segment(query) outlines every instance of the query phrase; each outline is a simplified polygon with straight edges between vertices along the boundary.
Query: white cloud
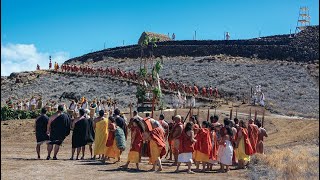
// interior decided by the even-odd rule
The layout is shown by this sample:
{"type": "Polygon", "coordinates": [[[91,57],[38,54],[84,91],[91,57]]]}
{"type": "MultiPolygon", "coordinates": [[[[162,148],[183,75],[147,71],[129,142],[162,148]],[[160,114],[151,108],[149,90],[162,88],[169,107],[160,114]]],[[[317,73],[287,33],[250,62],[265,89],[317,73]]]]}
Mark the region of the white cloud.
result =
{"type": "Polygon", "coordinates": [[[52,58],[52,63],[56,62],[60,65],[65,61],[69,59],[69,53],[65,52],[56,52],[51,54],[47,52],[38,52],[34,44],[14,44],[8,43],[10,44],[2,45],[1,43],[1,76],[9,76],[12,72],[31,71],[37,70],[36,69],[37,64],[39,64],[41,69],[48,69],[49,59],[50,54],[52,58]]]}

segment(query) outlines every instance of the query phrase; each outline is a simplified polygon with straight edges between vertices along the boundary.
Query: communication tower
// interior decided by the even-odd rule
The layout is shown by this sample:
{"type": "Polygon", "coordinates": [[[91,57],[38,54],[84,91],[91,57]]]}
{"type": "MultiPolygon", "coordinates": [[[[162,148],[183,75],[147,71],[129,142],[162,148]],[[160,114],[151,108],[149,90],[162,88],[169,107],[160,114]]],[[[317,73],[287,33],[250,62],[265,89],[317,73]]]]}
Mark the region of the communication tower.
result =
{"type": "Polygon", "coordinates": [[[309,8],[305,6],[304,7],[300,7],[299,11],[299,15],[297,23],[297,28],[296,26],[295,34],[305,29],[307,27],[305,26],[310,26],[310,23],[309,8]]]}

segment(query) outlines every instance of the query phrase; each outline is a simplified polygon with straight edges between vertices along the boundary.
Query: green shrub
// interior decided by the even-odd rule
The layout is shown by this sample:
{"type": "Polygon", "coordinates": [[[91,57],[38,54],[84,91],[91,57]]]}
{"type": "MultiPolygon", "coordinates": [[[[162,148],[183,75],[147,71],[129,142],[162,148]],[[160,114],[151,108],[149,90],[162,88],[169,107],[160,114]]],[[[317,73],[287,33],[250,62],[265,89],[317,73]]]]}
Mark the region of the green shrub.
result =
{"type": "MultiPolygon", "coordinates": [[[[12,109],[7,106],[3,106],[2,108],[1,106],[1,121],[16,119],[33,119],[37,118],[40,114],[41,110],[39,109],[33,111],[25,110],[16,110],[12,109]]],[[[49,117],[56,112],[47,112],[48,117],[49,117]]]]}

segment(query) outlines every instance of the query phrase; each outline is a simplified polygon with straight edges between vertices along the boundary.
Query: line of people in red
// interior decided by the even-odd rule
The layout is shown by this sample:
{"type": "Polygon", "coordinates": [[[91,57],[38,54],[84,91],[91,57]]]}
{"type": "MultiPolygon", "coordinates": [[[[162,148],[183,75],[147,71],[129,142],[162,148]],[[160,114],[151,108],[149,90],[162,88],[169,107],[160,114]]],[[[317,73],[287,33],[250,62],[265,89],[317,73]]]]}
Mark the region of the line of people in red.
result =
{"type": "MultiPolygon", "coordinates": [[[[110,67],[104,68],[100,67],[96,68],[87,66],[81,66],[65,64],[61,65],[61,72],[76,73],[80,73],[90,75],[110,75],[115,77],[119,77],[125,79],[133,81],[137,81],[138,80],[139,74],[134,71],[129,71],[129,72],[122,70],[110,67]]],[[[172,91],[179,91],[186,94],[190,95],[206,97],[215,97],[215,98],[219,97],[219,95],[217,87],[212,88],[212,86],[206,87],[202,87],[195,85],[197,84],[192,85],[188,85],[184,83],[171,81],[168,79],[160,79],[160,82],[161,88],[172,91]]],[[[153,79],[151,74],[147,74],[147,82],[151,84],[152,84],[153,79]]]]}

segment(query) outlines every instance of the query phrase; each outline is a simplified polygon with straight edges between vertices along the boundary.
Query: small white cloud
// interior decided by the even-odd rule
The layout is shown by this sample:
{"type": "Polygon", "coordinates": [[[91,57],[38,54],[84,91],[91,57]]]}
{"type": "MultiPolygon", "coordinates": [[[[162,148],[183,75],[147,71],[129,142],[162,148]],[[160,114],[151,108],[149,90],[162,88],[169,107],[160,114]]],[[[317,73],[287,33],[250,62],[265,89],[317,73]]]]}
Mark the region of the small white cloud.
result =
{"type": "Polygon", "coordinates": [[[10,44],[2,45],[1,43],[1,76],[7,76],[14,72],[28,71],[32,71],[36,70],[37,63],[38,64],[39,64],[41,69],[48,69],[49,59],[49,55],[51,55],[52,59],[52,63],[56,62],[60,64],[69,59],[69,53],[65,52],[58,52],[51,54],[47,52],[38,52],[34,44],[14,44],[8,43],[10,44]]]}

